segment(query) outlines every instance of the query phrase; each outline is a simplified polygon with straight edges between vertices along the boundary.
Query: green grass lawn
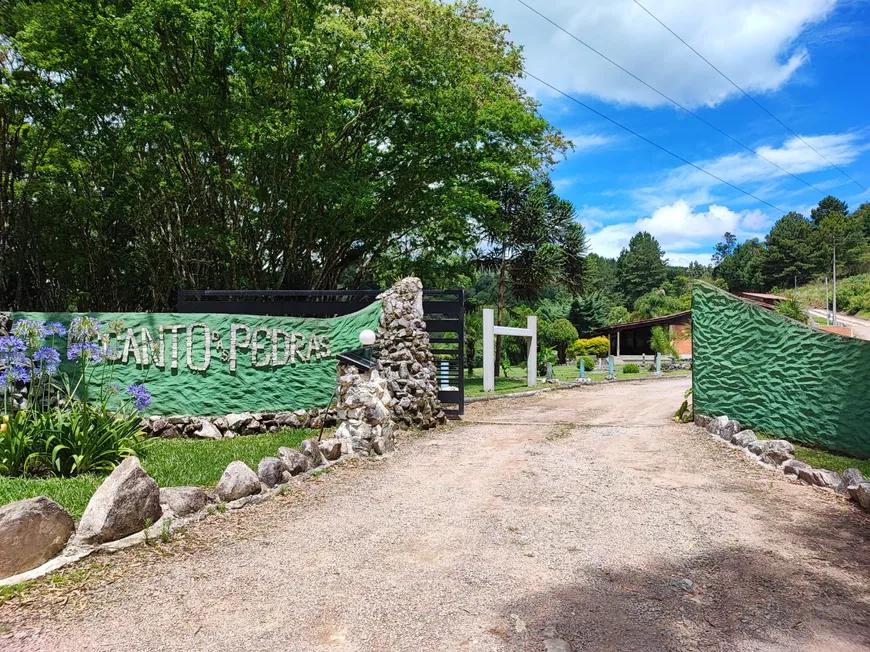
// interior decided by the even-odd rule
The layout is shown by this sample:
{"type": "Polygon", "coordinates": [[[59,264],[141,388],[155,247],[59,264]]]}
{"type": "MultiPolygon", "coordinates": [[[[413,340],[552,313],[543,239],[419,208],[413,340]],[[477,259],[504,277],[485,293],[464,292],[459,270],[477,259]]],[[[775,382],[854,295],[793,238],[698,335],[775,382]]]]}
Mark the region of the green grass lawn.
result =
{"type": "MultiPolygon", "coordinates": [[[[495,387],[496,394],[524,391],[530,390],[526,383],[526,370],[521,367],[510,367],[508,377],[500,376],[496,378],[495,387]]],[[[465,397],[481,396],[487,394],[483,391],[482,368],[475,368],[473,377],[465,377],[465,397]]],[[[575,365],[558,365],[553,368],[555,377],[561,381],[576,381],[580,373],[575,365]]],[[[615,370],[617,379],[643,378],[652,376],[655,372],[645,371],[634,374],[623,374],[621,365],[616,365],[615,370]]],[[[601,371],[587,372],[586,376],[594,380],[604,380],[607,374],[606,368],[601,371]]],[[[690,375],[690,371],[666,372],[667,376],[690,375]]],[[[539,389],[547,386],[539,384],[535,389],[539,389]]]]}
{"type": "MultiPolygon", "coordinates": [[[[149,439],[140,458],[144,468],[162,487],[190,485],[208,487],[216,485],[227,465],[234,460],[241,460],[254,469],[262,458],[277,455],[279,446],[296,447],[305,439],[318,435],[316,430],[285,430],[278,433],[239,437],[221,440],[169,439],[149,439]]],[[[74,478],[22,478],[0,477],[0,504],[38,496],[46,496],[65,507],[76,520],[80,517],[93,493],[103,480],[105,476],[86,475],[74,478]]]]}

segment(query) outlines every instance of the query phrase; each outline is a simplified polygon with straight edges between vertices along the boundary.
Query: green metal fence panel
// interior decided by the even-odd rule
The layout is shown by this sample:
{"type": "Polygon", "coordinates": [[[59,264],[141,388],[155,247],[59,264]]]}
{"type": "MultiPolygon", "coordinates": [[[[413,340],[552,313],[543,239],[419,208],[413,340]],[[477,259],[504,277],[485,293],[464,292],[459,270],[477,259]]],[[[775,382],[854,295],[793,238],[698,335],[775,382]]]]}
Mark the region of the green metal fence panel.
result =
{"type": "Polygon", "coordinates": [[[745,302],[711,285],[697,282],[694,287],[692,320],[694,404],[696,412],[713,416],[726,415],[750,428],[760,429],[777,436],[861,458],[870,458],[870,342],[830,334],[786,318],[773,311],[745,302]]]}
{"type": "MultiPolygon", "coordinates": [[[[154,398],[146,414],[200,416],[219,416],[236,412],[270,412],[326,406],[335,387],[337,367],[336,353],[359,348],[359,332],[365,329],[377,329],[381,311],[380,301],[357,312],[333,318],[303,318],[220,314],[122,313],[12,313],[13,319],[33,319],[69,325],[72,319],[82,314],[95,318],[106,325],[102,346],[114,360],[93,368],[90,396],[109,380],[123,385],[144,382],[154,398]]],[[[68,338],[57,338],[47,343],[58,348],[64,361],[60,370],[76,374],[76,364],[67,360],[68,338]]]]}

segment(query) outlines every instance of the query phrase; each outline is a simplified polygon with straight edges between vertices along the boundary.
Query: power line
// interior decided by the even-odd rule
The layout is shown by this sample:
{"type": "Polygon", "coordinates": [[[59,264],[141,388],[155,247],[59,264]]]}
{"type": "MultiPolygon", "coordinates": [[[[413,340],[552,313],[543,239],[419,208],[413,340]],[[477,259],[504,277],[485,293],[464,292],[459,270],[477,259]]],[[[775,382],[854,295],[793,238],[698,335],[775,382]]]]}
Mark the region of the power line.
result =
{"type": "Polygon", "coordinates": [[[694,168],[716,180],[754,199],[759,202],[784,214],[786,211],[725,180],[644,136],[592,107],[525,70],[525,74],[535,80],[561,95],[611,123],[686,164],[694,168]]]}
{"type": "Polygon", "coordinates": [[[831,161],[811,145],[803,138],[784,123],[746,91],[737,84],[669,27],[637,0],[633,0],[638,6],[700,58],[737,89],[784,128],[824,160],[832,167],[838,171],[853,183],[861,188],[868,192],[868,188],[859,183],[838,166],[831,161]]]}
{"type": "Polygon", "coordinates": [[[516,1],[591,51],[607,61],[648,88],[701,122],[776,168],[824,196],[828,194],[812,184],[785,169],[773,161],[764,156],[757,151],[724,131],[645,81],[584,41],[539,11],[522,0],[516,1]]]}

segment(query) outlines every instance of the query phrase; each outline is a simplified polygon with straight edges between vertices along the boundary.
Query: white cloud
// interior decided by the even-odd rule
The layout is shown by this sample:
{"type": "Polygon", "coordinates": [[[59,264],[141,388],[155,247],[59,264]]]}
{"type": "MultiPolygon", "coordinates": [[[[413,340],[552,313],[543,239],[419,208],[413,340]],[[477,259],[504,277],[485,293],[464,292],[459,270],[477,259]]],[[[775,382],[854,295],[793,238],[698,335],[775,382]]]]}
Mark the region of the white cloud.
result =
{"type": "MultiPolygon", "coordinates": [[[[839,0],[643,0],[646,7],[742,87],[754,93],[778,90],[809,60],[809,50],[795,42],[809,27],[825,20],[839,0]]],[[[715,106],[740,93],[631,0],[612,0],[580,3],[575,0],[526,0],[531,6],[670,97],[688,106],[715,106]]],[[[483,0],[495,13],[497,19],[510,27],[512,40],[524,46],[528,71],[567,92],[593,96],[606,101],[654,107],[668,102],[514,0],[483,0]]],[[[534,92],[551,93],[532,80],[526,82],[534,92]]]]}
{"type": "Polygon", "coordinates": [[[724,206],[712,204],[707,211],[698,212],[686,201],[681,200],[672,204],[659,207],[650,216],[631,222],[626,222],[605,226],[589,235],[590,250],[605,257],[615,257],[627,246],[632,236],[641,231],[651,232],[665,251],[674,252],[675,258],[690,256],[702,261],[709,254],[679,253],[710,249],[709,243],[718,239],[726,232],[736,233],[739,238],[754,237],[764,233],[773,223],[770,217],[757,210],[736,212],[724,206]]]}
{"type": "MultiPolygon", "coordinates": [[[[590,150],[598,150],[611,144],[617,140],[616,138],[598,134],[582,134],[569,134],[565,137],[573,143],[573,153],[575,154],[590,150]]],[[[572,152],[569,151],[568,156],[569,158],[572,152]]]]}

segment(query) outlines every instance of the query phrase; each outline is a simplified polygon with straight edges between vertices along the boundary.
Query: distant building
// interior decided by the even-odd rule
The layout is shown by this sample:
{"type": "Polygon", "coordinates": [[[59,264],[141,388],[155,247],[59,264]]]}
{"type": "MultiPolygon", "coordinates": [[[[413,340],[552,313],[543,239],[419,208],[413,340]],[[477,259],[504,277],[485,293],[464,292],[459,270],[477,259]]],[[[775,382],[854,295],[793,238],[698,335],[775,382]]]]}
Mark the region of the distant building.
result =
{"type": "Polygon", "coordinates": [[[846,326],[838,326],[822,324],[817,325],[818,329],[826,332],[835,334],[840,335],[846,337],[854,337],[854,330],[846,326]]]}
{"type": "Polygon", "coordinates": [[[611,354],[621,362],[632,361],[654,357],[655,353],[650,347],[651,331],[653,327],[660,326],[669,328],[672,342],[683,358],[692,358],[692,344],[689,332],[691,321],[691,311],[684,311],[679,313],[632,322],[615,324],[595,331],[593,335],[609,337],[611,354]]]}

